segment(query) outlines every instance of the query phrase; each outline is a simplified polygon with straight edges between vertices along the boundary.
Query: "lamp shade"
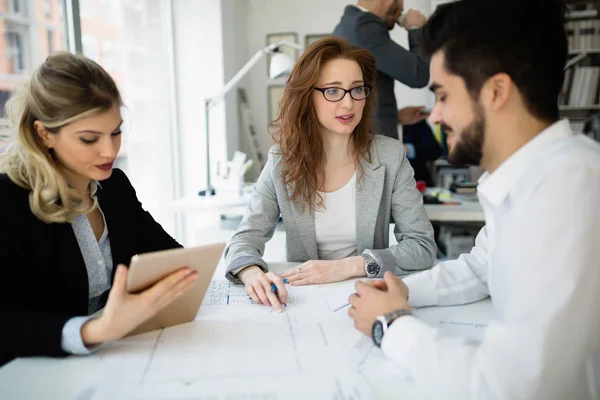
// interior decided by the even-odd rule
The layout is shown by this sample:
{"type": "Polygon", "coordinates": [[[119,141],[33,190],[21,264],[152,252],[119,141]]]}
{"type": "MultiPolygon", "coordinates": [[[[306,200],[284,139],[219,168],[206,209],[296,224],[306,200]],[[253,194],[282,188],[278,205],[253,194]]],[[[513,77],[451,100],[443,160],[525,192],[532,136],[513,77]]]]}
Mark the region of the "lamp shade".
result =
{"type": "Polygon", "coordinates": [[[291,73],[294,63],[289,56],[284,53],[279,51],[276,51],[272,54],[270,62],[269,75],[270,79],[274,79],[285,76],[289,75],[291,73]]]}

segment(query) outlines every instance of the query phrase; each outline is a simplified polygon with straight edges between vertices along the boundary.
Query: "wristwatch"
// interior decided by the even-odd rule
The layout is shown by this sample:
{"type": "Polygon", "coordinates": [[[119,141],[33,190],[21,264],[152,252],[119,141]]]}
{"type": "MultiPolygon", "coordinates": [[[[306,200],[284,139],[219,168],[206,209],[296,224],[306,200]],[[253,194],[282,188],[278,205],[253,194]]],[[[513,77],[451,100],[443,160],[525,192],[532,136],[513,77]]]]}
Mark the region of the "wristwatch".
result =
{"type": "Polygon", "coordinates": [[[381,272],[381,267],[377,261],[376,258],[372,252],[368,250],[364,250],[364,251],[361,255],[366,263],[364,268],[367,278],[374,278],[381,272]]]}
{"type": "Polygon", "coordinates": [[[407,315],[412,315],[412,311],[407,309],[400,309],[390,313],[378,316],[373,324],[372,329],[372,338],[374,343],[377,347],[381,347],[381,344],[384,336],[392,322],[402,316],[407,315]]]}

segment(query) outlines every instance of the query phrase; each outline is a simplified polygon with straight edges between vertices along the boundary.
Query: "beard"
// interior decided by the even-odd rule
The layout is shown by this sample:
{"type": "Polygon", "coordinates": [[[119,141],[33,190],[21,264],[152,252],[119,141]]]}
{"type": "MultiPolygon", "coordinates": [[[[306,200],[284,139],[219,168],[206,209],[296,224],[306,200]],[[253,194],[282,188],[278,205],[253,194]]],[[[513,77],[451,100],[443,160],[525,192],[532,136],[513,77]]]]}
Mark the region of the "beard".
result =
{"type": "Polygon", "coordinates": [[[397,2],[394,2],[387,11],[384,17],[384,22],[389,31],[390,30],[394,29],[395,25],[397,22],[402,10],[401,9],[397,2]]]}
{"type": "MultiPolygon", "coordinates": [[[[453,147],[449,150],[447,161],[451,166],[456,168],[466,166],[478,166],[481,162],[484,138],[485,122],[485,117],[482,109],[480,105],[475,102],[474,110],[475,118],[461,133],[455,132],[458,136],[453,147]]],[[[442,129],[450,127],[443,125],[442,129]]]]}

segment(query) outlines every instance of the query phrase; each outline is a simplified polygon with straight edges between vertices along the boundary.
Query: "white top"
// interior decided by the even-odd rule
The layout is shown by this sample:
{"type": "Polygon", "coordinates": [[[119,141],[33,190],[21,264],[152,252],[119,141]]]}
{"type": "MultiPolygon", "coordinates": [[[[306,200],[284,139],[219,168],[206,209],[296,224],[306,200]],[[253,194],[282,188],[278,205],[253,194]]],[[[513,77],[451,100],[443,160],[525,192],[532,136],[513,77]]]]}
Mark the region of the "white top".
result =
{"type": "Polygon", "coordinates": [[[356,171],[351,179],[340,189],[334,192],[326,193],[319,193],[323,196],[324,202],[324,207],[315,212],[315,228],[318,256],[320,260],[339,260],[351,256],[356,255],[357,251],[356,226],[356,171]]]}
{"type": "Polygon", "coordinates": [[[393,323],[383,339],[382,348],[385,355],[410,371],[418,385],[436,398],[482,399],[600,399],[600,270],[597,247],[600,242],[600,145],[584,136],[572,134],[568,121],[564,120],[551,126],[520,149],[492,174],[483,174],[477,192],[486,216],[486,225],[478,234],[474,249],[457,260],[442,263],[430,270],[406,279],[412,306],[462,304],[476,301],[490,295],[502,321],[490,325],[481,344],[441,335],[438,330],[410,316],[402,317],[393,323]]]}

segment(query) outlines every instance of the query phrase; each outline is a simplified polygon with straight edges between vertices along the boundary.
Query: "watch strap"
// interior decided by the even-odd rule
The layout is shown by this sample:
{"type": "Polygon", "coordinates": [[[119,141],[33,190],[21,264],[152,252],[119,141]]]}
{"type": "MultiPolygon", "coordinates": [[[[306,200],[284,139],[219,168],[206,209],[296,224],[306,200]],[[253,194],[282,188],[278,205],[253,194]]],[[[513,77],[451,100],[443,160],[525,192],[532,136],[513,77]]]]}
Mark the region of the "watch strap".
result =
{"type": "Polygon", "coordinates": [[[412,315],[412,310],[408,309],[399,309],[392,312],[385,314],[384,315],[386,322],[388,326],[397,319],[402,316],[408,315],[412,315]]]}

